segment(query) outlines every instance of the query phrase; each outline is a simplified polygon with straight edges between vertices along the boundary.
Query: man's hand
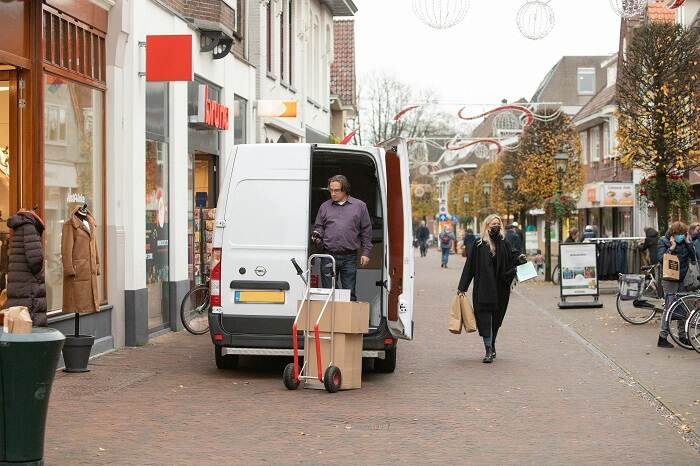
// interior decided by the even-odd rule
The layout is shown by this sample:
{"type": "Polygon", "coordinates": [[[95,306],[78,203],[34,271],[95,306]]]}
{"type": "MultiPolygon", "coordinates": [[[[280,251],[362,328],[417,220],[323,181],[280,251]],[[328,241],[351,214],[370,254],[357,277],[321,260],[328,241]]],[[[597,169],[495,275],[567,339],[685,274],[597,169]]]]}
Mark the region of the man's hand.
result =
{"type": "Polygon", "coordinates": [[[364,267],[369,264],[370,260],[370,258],[366,256],[363,255],[362,257],[361,255],[360,264],[363,268],[364,267]]]}

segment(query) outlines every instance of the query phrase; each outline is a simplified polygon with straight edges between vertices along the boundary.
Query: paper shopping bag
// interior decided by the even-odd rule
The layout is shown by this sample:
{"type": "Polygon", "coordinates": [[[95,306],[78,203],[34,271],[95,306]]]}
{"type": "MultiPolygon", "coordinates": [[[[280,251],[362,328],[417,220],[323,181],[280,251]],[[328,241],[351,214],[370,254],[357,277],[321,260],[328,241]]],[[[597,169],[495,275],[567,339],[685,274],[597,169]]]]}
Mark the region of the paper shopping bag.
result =
{"type": "Polygon", "coordinates": [[[477,329],[476,321],[474,313],[473,308],[466,294],[462,294],[458,296],[460,304],[462,321],[463,326],[467,333],[471,333],[476,331],[477,329]]]}
{"type": "Polygon", "coordinates": [[[460,334],[462,329],[462,314],[460,302],[459,295],[455,295],[452,301],[451,305],[451,309],[448,326],[448,330],[452,333],[456,334],[460,334]]]}
{"type": "Polygon", "coordinates": [[[677,256],[672,254],[664,254],[663,259],[662,272],[662,276],[664,280],[675,281],[680,281],[680,265],[679,260],[677,256]]]}

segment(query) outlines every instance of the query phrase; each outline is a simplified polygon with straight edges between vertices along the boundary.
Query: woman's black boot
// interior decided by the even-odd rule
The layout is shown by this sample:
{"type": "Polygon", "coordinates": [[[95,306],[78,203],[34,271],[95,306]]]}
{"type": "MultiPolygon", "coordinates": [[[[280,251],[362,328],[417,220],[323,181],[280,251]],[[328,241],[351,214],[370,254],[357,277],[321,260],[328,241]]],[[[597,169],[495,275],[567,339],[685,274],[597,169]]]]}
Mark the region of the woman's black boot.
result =
{"type": "Polygon", "coordinates": [[[486,347],[485,355],[482,361],[484,363],[492,363],[493,361],[493,351],[492,347],[488,346],[490,347],[486,347]]]}

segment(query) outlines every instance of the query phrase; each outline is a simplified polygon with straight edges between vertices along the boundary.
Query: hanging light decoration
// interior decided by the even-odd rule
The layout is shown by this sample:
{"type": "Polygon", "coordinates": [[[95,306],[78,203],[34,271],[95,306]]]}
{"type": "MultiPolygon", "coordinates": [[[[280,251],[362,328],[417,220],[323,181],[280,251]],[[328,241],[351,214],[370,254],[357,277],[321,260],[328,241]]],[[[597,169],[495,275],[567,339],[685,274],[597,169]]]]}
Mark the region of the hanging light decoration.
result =
{"type": "Polygon", "coordinates": [[[454,26],[463,21],[469,9],[470,4],[470,0],[413,0],[413,7],[414,13],[423,23],[435,29],[446,29],[454,26]]]}
{"type": "Polygon", "coordinates": [[[646,11],[648,0],[610,0],[610,4],[615,13],[625,19],[632,19],[641,16],[646,11]]]}
{"type": "Polygon", "coordinates": [[[425,163],[424,163],[419,166],[418,171],[421,176],[426,176],[428,175],[430,171],[430,168],[429,164],[425,163]]]}
{"type": "Polygon", "coordinates": [[[522,5],[517,14],[517,24],[522,35],[531,40],[538,40],[547,36],[552,30],[555,24],[555,16],[554,11],[549,4],[549,0],[531,0],[522,5]]]}
{"type": "Polygon", "coordinates": [[[475,156],[480,159],[485,159],[489,158],[490,154],[490,148],[485,144],[479,144],[475,147],[474,152],[475,156]]]}
{"type": "Polygon", "coordinates": [[[664,0],[664,3],[666,7],[670,9],[674,9],[678,8],[684,4],[686,0],[664,0]]]}
{"type": "Polygon", "coordinates": [[[521,120],[511,111],[503,111],[505,112],[500,112],[494,117],[493,124],[493,128],[494,134],[499,135],[502,133],[506,133],[510,134],[522,130],[521,120]]]}
{"type": "Polygon", "coordinates": [[[454,166],[457,162],[457,153],[453,152],[448,152],[445,156],[443,160],[445,164],[449,167],[454,166]]]}
{"type": "Polygon", "coordinates": [[[417,198],[422,198],[425,194],[425,190],[422,185],[420,185],[416,187],[414,193],[417,198]]]}

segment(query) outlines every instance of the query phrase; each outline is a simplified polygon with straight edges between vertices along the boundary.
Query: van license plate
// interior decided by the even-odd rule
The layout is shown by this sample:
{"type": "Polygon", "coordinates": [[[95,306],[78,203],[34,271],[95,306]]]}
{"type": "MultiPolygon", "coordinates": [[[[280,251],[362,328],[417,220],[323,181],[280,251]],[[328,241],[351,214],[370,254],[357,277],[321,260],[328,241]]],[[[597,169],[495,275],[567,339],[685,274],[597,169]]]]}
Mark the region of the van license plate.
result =
{"type": "Polygon", "coordinates": [[[283,304],[285,303],[285,291],[235,291],[234,298],[236,303],[283,304]]]}

